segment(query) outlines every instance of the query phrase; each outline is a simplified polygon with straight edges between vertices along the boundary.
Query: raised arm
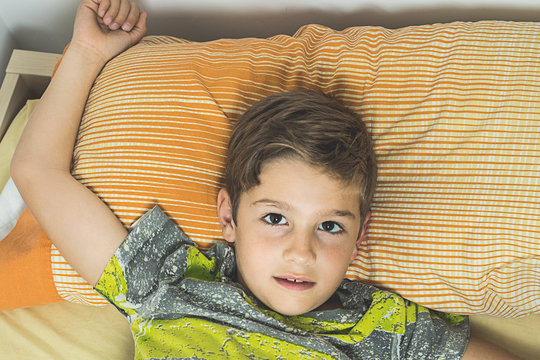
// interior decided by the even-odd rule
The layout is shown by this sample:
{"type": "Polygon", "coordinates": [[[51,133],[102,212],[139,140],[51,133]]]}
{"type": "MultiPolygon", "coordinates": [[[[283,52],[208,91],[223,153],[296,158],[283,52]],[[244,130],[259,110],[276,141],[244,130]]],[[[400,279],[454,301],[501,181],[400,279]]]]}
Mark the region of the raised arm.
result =
{"type": "Polygon", "coordinates": [[[75,21],[73,38],[53,79],[30,118],[15,152],[11,166],[11,175],[28,207],[57,248],[78,273],[92,285],[96,283],[110,258],[127,234],[126,230],[109,208],[95,195],[71,176],[70,169],[74,144],[83,110],[92,84],[106,62],[141,39],[146,30],[146,14],[140,12],[137,6],[126,0],[85,0],[79,6],[75,21]]]}

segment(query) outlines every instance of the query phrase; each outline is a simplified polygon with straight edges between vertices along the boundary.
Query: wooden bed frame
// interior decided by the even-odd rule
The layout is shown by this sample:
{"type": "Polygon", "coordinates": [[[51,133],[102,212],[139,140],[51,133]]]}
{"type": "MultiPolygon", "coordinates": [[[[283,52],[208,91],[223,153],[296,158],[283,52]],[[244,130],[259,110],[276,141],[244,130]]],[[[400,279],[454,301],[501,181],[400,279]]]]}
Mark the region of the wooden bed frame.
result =
{"type": "Polygon", "coordinates": [[[7,130],[12,120],[28,99],[32,99],[39,98],[46,88],[50,80],[55,64],[61,55],[57,54],[29,51],[15,49],[12,54],[6,70],[5,76],[0,91],[0,140],[7,130]]]}
{"type": "MultiPolygon", "coordinates": [[[[8,65],[3,83],[0,89],[0,139],[2,138],[13,119],[28,99],[36,99],[40,97],[49,83],[55,64],[61,55],[48,53],[19,50],[14,50],[8,65]]],[[[476,336],[498,344],[526,359],[540,359],[540,314],[517,319],[507,319],[497,318],[485,315],[471,315],[471,327],[476,336]]],[[[116,316],[114,308],[106,310],[75,304],[50,304],[50,309],[64,313],[75,318],[70,323],[78,321],[75,317],[88,308],[89,313],[95,312],[96,315],[106,314],[103,320],[109,323],[115,321],[122,322],[121,316],[116,316]],[[58,309],[63,306],[69,309],[58,309]]],[[[128,330],[126,323],[118,325],[123,337],[128,330]]],[[[8,310],[13,314],[29,310],[27,309],[8,310]]],[[[131,341],[124,338],[124,346],[129,348],[131,341]]],[[[0,357],[2,357],[2,342],[0,338],[0,357]]],[[[133,354],[123,349],[123,353],[128,353],[128,358],[133,354]]],[[[40,307],[45,314],[48,307],[40,307]]],[[[98,323],[97,329],[104,330],[98,323]]],[[[85,321],[95,315],[88,315],[85,321]]],[[[2,324],[0,320],[0,330],[2,330],[2,324]]]]}

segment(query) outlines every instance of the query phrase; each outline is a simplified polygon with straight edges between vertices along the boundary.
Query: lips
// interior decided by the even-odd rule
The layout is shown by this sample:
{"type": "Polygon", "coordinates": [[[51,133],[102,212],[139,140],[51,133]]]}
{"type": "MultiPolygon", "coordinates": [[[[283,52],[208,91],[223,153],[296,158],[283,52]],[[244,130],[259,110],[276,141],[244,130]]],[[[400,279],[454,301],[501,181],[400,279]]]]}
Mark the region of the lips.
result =
{"type": "Polygon", "coordinates": [[[308,290],[314,287],[316,283],[308,280],[304,278],[301,278],[293,276],[276,276],[272,278],[281,286],[289,290],[302,291],[308,290]]]}

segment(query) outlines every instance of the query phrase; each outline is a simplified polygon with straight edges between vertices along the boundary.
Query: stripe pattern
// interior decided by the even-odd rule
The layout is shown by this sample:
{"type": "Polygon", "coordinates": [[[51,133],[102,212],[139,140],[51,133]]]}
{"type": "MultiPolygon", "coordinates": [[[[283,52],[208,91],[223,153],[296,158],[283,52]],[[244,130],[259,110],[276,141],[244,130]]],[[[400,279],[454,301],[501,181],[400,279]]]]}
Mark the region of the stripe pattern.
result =
{"type": "MultiPolygon", "coordinates": [[[[379,27],[355,27],[337,31],[316,25],[305,26],[292,36],[280,35],[265,39],[225,39],[200,44],[166,36],[146,37],[141,43],[109,62],[97,79],[89,97],[76,146],[73,175],[102,198],[126,226],[158,203],[191,238],[206,250],[222,237],[215,208],[231,125],[251,104],[272,93],[302,87],[317,88],[332,94],[361,115],[372,133],[379,164],[379,177],[368,240],[346,275],[389,289],[420,304],[443,311],[516,317],[540,311],[540,48],[540,24],[490,21],[419,26],[392,30],[379,27]]],[[[64,299],[94,303],[105,302],[87,286],[84,291],[76,280],[78,276],[55,251],[52,260],[55,282],[64,299]]]]}

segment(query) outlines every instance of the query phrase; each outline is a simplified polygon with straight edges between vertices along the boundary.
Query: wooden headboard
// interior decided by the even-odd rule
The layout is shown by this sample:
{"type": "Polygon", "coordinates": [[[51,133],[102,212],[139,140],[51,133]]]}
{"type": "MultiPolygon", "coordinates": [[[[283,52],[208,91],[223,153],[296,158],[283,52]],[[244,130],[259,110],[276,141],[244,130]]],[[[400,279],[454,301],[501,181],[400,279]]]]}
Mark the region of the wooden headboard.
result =
{"type": "Polygon", "coordinates": [[[0,141],[14,117],[23,106],[28,99],[32,99],[39,98],[45,90],[50,80],[55,64],[61,55],[41,52],[19,50],[15,49],[12,53],[0,91],[0,141]]]}

